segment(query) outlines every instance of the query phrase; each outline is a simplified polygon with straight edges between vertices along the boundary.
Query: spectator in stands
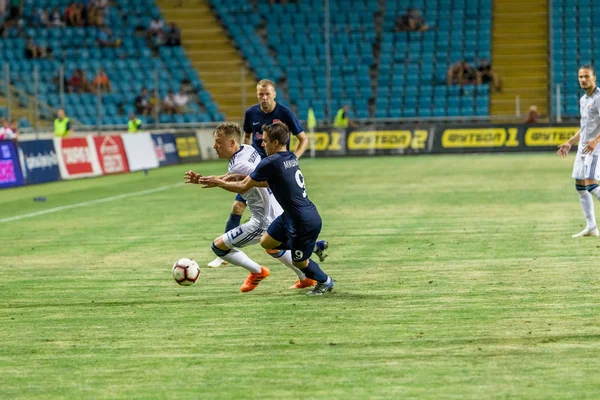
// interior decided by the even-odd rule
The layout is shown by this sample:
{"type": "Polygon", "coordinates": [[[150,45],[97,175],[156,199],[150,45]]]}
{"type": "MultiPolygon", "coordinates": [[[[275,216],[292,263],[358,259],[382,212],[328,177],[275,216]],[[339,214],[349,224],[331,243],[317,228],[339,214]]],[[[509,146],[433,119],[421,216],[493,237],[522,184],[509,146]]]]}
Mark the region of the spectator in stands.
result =
{"type": "Polygon", "coordinates": [[[31,21],[31,25],[34,27],[49,27],[49,17],[47,11],[43,9],[37,9],[37,8],[33,10],[31,21]]]}
{"type": "Polygon", "coordinates": [[[6,0],[0,0],[0,20],[2,20],[6,14],[6,0]]]}
{"type": "Polygon", "coordinates": [[[120,47],[121,43],[121,39],[112,37],[112,32],[107,28],[105,27],[98,32],[97,43],[99,47],[120,47]]]}
{"type": "Polygon", "coordinates": [[[26,59],[31,59],[46,58],[47,55],[45,47],[35,45],[32,37],[28,37],[26,43],[24,54],[26,59]]]}
{"type": "Polygon", "coordinates": [[[141,92],[135,99],[135,104],[136,114],[147,115],[149,115],[148,114],[150,110],[149,104],[148,93],[146,88],[143,88],[141,92]]]}
{"type": "Polygon", "coordinates": [[[169,29],[166,34],[166,45],[169,46],[180,46],[181,44],[181,32],[176,23],[171,23],[169,29]]]}
{"type": "MultiPolygon", "coordinates": [[[[61,90],[61,84],[60,80],[61,78],[60,71],[52,80],[53,83],[56,84],[56,91],[60,92],[61,90]]],[[[69,86],[69,80],[66,76],[64,73],[62,78],[63,80],[62,84],[65,90],[68,90],[69,86]]]]}
{"type": "Polygon", "coordinates": [[[18,126],[16,130],[15,130],[14,126],[11,126],[6,118],[1,118],[0,121],[0,140],[7,140],[18,141],[18,126]]]}
{"type": "Polygon", "coordinates": [[[447,84],[450,85],[456,84],[461,85],[468,84],[472,84],[476,83],[477,79],[477,74],[474,68],[471,67],[466,61],[460,61],[455,64],[449,68],[447,75],[447,84]]]}
{"type": "Polygon", "coordinates": [[[82,93],[83,92],[89,93],[93,93],[94,92],[94,88],[92,84],[87,78],[85,74],[85,70],[79,69],[80,85],[82,93]]]}
{"type": "Polygon", "coordinates": [[[153,37],[154,36],[158,35],[162,32],[164,27],[164,22],[159,18],[161,17],[157,16],[151,21],[149,28],[148,29],[148,34],[153,37]]]}
{"type": "Polygon", "coordinates": [[[54,121],[54,131],[55,137],[60,137],[64,138],[69,136],[72,132],[71,128],[70,119],[66,117],[65,113],[63,109],[59,109],[57,112],[57,117],[54,121]]]}
{"type": "Polygon", "coordinates": [[[81,79],[80,74],[78,69],[75,69],[71,77],[68,81],[68,91],[71,93],[79,93],[81,90],[81,79]]]}
{"type": "Polygon", "coordinates": [[[50,24],[55,27],[62,27],[65,25],[63,20],[59,9],[58,8],[54,8],[51,14],[51,19],[50,24]]]}
{"type": "Polygon", "coordinates": [[[141,132],[142,128],[142,121],[136,117],[136,115],[132,113],[129,117],[128,126],[128,133],[134,133],[141,132]]]}
{"type": "Polygon", "coordinates": [[[491,65],[486,59],[482,59],[477,69],[477,84],[486,84],[491,82],[495,90],[499,92],[501,91],[501,81],[497,74],[493,70],[491,65]]]}
{"type": "Polygon", "coordinates": [[[76,2],[71,2],[65,10],[65,21],[67,26],[72,26],[74,27],[83,25],[82,16],[82,6],[79,4],[74,3],[76,2]]]}
{"type": "Polygon", "coordinates": [[[410,8],[406,10],[406,14],[396,19],[395,31],[410,32],[426,31],[430,28],[426,24],[418,9],[410,8]]]}
{"type": "Polygon", "coordinates": [[[149,109],[151,114],[155,116],[159,115],[160,111],[160,99],[158,93],[156,89],[154,89],[149,99],[149,109]]]}
{"type": "Polygon", "coordinates": [[[22,17],[23,11],[23,0],[8,0],[7,9],[8,7],[8,14],[6,20],[9,21],[16,22],[22,17]]]}
{"type": "Polygon", "coordinates": [[[174,100],[176,112],[181,114],[184,113],[188,103],[189,102],[189,98],[182,87],[179,91],[174,97],[174,100]]]}
{"type": "Polygon", "coordinates": [[[104,92],[111,92],[112,88],[111,83],[104,69],[100,68],[96,76],[94,77],[94,81],[93,81],[95,89],[104,92]]]}
{"type": "Polygon", "coordinates": [[[167,95],[163,101],[163,112],[169,114],[177,113],[177,109],[175,101],[174,92],[171,90],[169,90],[167,95]]]}
{"type": "Polygon", "coordinates": [[[538,113],[538,110],[536,105],[531,105],[529,109],[528,113],[524,121],[524,123],[529,124],[534,124],[538,123],[540,117],[538,113]]]}

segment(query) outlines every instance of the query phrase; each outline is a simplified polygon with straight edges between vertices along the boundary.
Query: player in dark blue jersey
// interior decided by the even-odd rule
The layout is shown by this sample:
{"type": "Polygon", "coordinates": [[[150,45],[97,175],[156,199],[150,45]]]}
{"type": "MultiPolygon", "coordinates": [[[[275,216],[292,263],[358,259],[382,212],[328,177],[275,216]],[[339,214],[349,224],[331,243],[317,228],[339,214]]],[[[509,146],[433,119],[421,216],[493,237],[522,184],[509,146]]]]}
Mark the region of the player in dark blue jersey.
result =
{"type": "MultiPolygon", "coordinates": [[[[243,144],[251,144],[264,159],[267,155],[262,147],[262,126],[280,122],[286,124],[299,141],[298,145],[294,152],[299,159],[305,151],[308,145],[308,139],[294,113],[287,107],[276,102],[276,92],[274,82],[265,79],[257,82],[257,96],[259,103],[252,106],[246,110],[243,126],[244,132],[244,137],[243,144]]],[[[246,206],[245,200],[240,196],[236,196],[225,230],[226,233],[240,224],[241,218],[246,206]]],[[[223,265],[223,260],[218,257],[207,265],[214,268],[223,265]]],[[[286,146],[289,151],[289,139],[286,146]]]]}
{"type": "Polygon", "coordinates": [[[232,192],[243,193],[254,187],[269,187],[285,212],[275,219],[261,239],[261,246],[274,256],[280,251],[291,250],[292,254],[293,264],[304,272],[306,276],[317,281],[317,285],[307,294],[312,295],[320,295],[333,289],[334,283],[333,279],[323,272],[317,263],[309,258],[314,251],[322,225],[321,218],[314,204],[309,200],[306,192],[304,178],[298,164],[298,160],[294,153],[288,152],[286,144],[289,139],[289,130],[284,123],[276,123],[263,128],[263,146],[268,156],[262,160],[251,174],[240,181],[234,182],[227,182],[217,177],[204,177],[199,181],[207,187],[217,186],[232,192]]]}

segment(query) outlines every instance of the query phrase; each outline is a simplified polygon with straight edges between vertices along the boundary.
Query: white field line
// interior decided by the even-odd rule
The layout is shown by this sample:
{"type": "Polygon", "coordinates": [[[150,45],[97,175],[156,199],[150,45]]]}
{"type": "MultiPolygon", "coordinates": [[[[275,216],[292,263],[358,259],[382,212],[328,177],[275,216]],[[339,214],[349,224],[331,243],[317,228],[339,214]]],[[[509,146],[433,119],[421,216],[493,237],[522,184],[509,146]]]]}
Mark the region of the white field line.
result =
{"type": "Polygon", "coordinates": [[[185,183],[178,183],[176,184],[166,185],[155,188],[108,197],[95,200],[87,201],[48,209],[31,213],[0,219],[0,223],[4,223],[38,216],[57,212],[77,208],[109,202],[126,198],[144,195],[162,191],[179,186],[181,186],[185,183]]]}

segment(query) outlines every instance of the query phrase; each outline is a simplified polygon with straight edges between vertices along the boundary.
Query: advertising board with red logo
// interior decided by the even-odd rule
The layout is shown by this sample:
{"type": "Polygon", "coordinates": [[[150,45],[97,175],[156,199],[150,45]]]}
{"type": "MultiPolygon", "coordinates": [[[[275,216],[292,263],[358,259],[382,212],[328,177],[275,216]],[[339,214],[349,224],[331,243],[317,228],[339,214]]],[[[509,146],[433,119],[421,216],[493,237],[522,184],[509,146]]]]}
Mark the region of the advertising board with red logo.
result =
{"type": "Polygon", "coordinates": [[[124,146],[120,136],[96,136],[94,138],[95,146],[100,166],[104,175],[128,172],[129,168],[124,146]]]}
{"type": "Polygon", "coordinates": [[[55,147],[59,162],[59,167],[62,179],[74,179],[76,178],[98,176],[102,173],[95,148],[94,140],[91,135],[86,137],[68,138],[64,139],[58,138],[54,138],[55,147]]]}

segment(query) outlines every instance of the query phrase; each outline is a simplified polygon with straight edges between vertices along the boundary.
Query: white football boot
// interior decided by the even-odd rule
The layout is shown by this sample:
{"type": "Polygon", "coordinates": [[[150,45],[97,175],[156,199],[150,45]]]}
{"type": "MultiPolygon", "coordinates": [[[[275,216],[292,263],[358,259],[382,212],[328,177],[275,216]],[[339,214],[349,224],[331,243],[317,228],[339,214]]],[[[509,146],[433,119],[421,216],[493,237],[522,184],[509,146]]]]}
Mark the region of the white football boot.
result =
{"type": "Polygon", "coordinates": [[[213,268],[217,268],[222,267],[228,265],[228,262],[224,260],[219,257],[217,257],[212,261],[207,264],[208,267],[213,268]]]}
{"type": "Polygon", "coordinates": [[[571,236],[574,238],[583,237],[593,236],[597,237],[600,236],[600,232],[596,226],[595,228],[589,229],[591,228],[586,228],[580,232],[571,236]]]}

